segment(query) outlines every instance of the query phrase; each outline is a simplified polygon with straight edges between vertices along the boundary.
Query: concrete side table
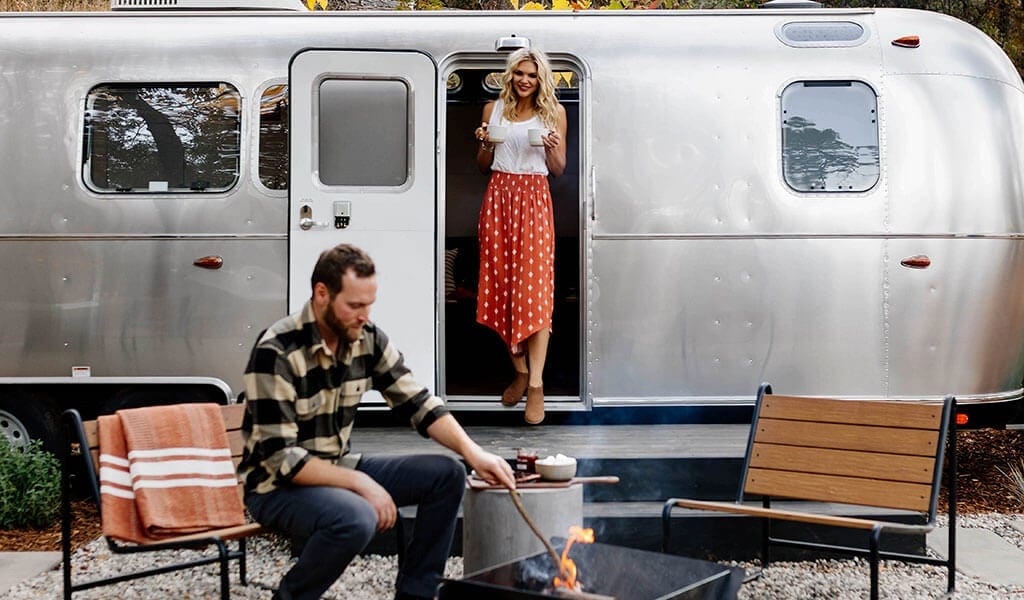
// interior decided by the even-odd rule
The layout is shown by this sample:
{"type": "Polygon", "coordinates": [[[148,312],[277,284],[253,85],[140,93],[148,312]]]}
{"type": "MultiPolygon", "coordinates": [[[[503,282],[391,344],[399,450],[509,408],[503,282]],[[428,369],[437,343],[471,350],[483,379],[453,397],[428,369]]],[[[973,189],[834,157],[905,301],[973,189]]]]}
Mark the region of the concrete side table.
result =
{"type": "MultiPolygon", "coordinates": [[[[464,573],[468,574],[546,550],[523,519],[505,489],[491,489],[481,490],[467,489],[463,502],[463,537],[464,573]]],[[[521,499],[524,508],[537,527],[549,540],[553,537],[568,538],[570,525],[583,526],[583,484],[574,484],[563,488],[520,489],[521,499]]]]}

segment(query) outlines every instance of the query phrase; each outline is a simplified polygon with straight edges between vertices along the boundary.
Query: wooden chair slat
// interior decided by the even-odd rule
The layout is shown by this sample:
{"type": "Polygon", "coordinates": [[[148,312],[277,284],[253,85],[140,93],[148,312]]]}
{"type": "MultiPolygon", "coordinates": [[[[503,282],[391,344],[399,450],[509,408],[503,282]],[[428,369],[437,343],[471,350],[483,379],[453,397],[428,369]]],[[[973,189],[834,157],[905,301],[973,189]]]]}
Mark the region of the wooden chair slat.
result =
{"type": "Polygon", "coordinates": [[[226,430],[230,432],[234,430],[240,430],[245,413],[245,407],[244,403],[239,403],[235,404],[222,406],[222,413],[226,430]]]}
{"type": "Polygon", "coordinates": [[[759,442],[808,447],[840,449],[935,457],[940,436],[937,431],[856,425],[840,425],[829,423],[817,423],[810,427],[806,422],[798,421],[780,420],[762,417],[758,419],[755,441],[759,442]]]}
{"type": "Polygon", "coordinates": [[[943,404],[875,400],[867,401],[861,400],[855,401],[836,399],[773,395],[765,396],[760,410],[762,417],[793,420],[901,427],[923,429],[939,429],[941,425],[943,404]]]}
{"type": "Polygon", "coordinates": [[[95,449],[99,447],[98,426],[98,422],[94,420],[83,422],[83,429],[90,449],[95,449]]]}
{"type": "Polygon", "coordinates": [[[245,441],[240,430],[235,430],[227,432],[229,445],[232,457],[240,459],[243,453],[245,441]]]}
{"type": "Polygon", "coordinates": [[[773,444],[755,443],[751,453],[750,467],[810,473],[829,474],[932,485],[934,473],[934,458],[883,453],[786,446],[773,444]]]}
{"type": "MultiPolygon", "coordinates": [[[[221,407],[229,442],[233,456],[241,456],[244,445],[241,430],[241,426],[245,411],[244,404],[234,404],[221,407]]],[[[99,449],[98,420],[83,421],[83,429],[90,449],[99,449]]]]}
{"type": "Polygon", "coordinates": [[[930,506],[932,489],[930,485],[875,480],[871,479],[757,469],[751,468],[748,472],[745,487],[746,493],[827,502],[848,503],[860,505],[927,512],[930,506]]]}

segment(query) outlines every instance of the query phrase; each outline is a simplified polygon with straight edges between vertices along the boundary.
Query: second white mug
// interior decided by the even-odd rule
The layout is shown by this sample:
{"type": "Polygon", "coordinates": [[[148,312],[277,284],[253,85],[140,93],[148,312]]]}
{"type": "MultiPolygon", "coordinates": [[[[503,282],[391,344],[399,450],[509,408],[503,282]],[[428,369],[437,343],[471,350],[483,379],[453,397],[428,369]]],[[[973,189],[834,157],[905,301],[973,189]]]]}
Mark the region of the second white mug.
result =
{"type": "Polygon", "coordinates": [[[544,142],[542,138],[549,133],[549,129],[539,128],[532,128],[528,130],[528,138],[530,146],[543,146],[544,142]]]}

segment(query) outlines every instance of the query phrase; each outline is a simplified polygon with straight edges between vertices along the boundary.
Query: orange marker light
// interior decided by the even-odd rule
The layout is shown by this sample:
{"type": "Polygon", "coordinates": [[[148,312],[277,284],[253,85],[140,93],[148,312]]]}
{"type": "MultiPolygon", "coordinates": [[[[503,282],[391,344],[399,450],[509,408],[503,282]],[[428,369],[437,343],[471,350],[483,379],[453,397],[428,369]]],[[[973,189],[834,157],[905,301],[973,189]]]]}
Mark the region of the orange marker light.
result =
{"type": "Polygon", "coordinates": [[[912,35],[910,36],[905,36],[892,40],[892,45],[899,47],[910,48],[918,48],[920,45],[920,36],[912,35]]]}
{"type": "Polygon", "coordinates": [[[966,413],[957,413],[956,418],[956,424],[959,426],[967,425],[969,418],[966,413]]]}

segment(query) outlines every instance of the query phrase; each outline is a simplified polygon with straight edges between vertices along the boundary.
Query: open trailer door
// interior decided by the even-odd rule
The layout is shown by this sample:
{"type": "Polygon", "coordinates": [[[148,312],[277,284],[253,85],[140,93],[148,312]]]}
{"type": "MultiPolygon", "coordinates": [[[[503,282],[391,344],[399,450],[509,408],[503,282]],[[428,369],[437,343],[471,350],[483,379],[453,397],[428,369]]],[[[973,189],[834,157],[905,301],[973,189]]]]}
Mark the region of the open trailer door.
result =
{"type": "Polygon", "coordinates": [[[366,250],[377,264],[378,296],[371,315],[402,352],[418,380],[433,389],[435,382],[435,316],[436,64],[425,54],[409,51],[366,51],[313,49],[296,53],[291,62],[289,87],[291,92],[289,218],[289,310],[294,313],[310,296],[310,274],[320,252],[341,242],[351,243],[366,250]]]}

